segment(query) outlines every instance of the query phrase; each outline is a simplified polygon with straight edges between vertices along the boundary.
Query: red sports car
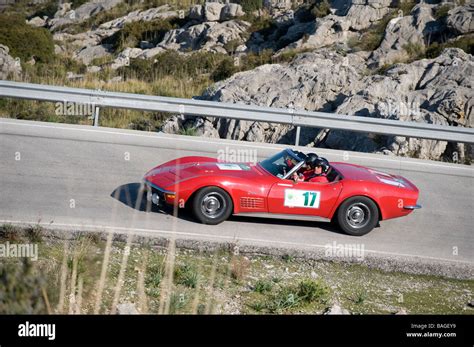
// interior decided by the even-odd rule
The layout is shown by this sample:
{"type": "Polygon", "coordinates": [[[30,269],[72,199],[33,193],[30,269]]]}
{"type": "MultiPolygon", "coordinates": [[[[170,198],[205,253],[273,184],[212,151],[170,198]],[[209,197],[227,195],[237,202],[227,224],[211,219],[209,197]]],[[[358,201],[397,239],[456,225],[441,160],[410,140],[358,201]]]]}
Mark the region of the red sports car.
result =
{"type": "Polygon", "coordinates": [[[361,166],[340,162],[327,163],[324,171],[319,176],[325,176],[323,181],[306,181],[301,173],[305,170],[310,156],[298,151],[287,149],[253,165],[248,163],[223,163],[213,158],[197,156],[184,157],[167,162],[152,169],[144,177],[148,200],[157,205],[164,203],[179,208],[190,207],[197,220],[206,224],[218,224],[227,219],[231,214],[290,219],[313,219],[333,222],[348,234],[358,236],[368,233],[382,220],[404,216],[421,207],[417,203],[419,192],[416,186],[403,177],[389,174],[361,166]]]}

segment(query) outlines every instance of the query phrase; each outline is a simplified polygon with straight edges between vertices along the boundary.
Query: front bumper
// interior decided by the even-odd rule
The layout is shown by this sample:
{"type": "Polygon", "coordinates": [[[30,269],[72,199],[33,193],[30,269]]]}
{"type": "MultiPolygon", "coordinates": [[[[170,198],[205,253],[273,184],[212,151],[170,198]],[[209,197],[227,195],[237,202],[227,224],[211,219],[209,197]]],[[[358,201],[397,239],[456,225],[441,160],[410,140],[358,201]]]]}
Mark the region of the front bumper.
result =
{"type": "Polygon", "coordinates": [[[147,194],[146,196],[148,201],[150,201],[154,204],[159,206],[165,203],[169,204],[173,204],[175,199],[175,192],[169,191],[162,188],[144,179],[144,184],[146,188],[147,194]]]}
{"type": "Polygon", "coordinates": [[[405,209],[409,210],[413,210],[422,208],[422,206],[418,204],[414,205],[409,205],[402,207],[405,209]]]}

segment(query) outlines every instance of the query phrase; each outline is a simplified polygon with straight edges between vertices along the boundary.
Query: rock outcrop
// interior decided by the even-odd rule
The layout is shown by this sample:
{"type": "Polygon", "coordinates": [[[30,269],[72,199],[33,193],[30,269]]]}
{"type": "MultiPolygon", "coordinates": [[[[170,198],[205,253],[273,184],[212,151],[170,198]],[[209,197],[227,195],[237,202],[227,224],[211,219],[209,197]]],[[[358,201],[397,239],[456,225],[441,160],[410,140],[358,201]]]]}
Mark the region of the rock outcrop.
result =
{"type": "Polygon", "coordinates": [[[80,23],[86,20],[100,12],[108,10],[114,7],[119,4],[123,0],[95,0],[97,1],[88,2],[82,5],[75,9],[71,9],[71,3],[64,3],[60,4],[59,10],[55,13],[54,18],[50,19],[47,23],[51,30],[56,30],[66,25],[76,23],[80,23]]]}
{"type": "MultiPolygon", "coordinates": [[[[362,53],[343,56],[328,50],[300,55],[289,65],[265,65],[248,72],[239,73],[222,82],[205,92],[202,98],[208,100],[288,108],[324,111],[361,116],[472,127],[474,120],[474,81],[471,77],[474,72],[474,58],[460,49],[447,49],[438,58],[416,61],[410,64],[398,64],[387,71],[385,75],[365,75],[365,57],[362,53]]],[[[300,143],[306,145],[369,152],[378,152],[431,159],[440,159],[448,149],[447,143],[443,141],[408,139],[400,137],[373,136],[345,131],[317,129],[302,129],[300,143]]],[[[292,143],[295,130],[291,126],[223,119],[174,117],[164,127],[164,131],[184,127],[195,127],[198,135],[253,141],[292,143]]],[[[464,148],[457,148],[461,158],[466,154],[464,148]]]]}
{"type": "Polygon", "coordinates": [[[5,79],[13,75],[19,75],[22,71],[20,61],[10,56],[8,47],[4,45],[0,44],[0,80],[5,79]]]}
{"type": "Polygon", "coordinates": [[[460,34],[466,34],[474,32],[474,4],[472,3],[465,6],[456,7],[452,9],[448,12],[447,24],[448,28],[452,29],[455,33],[460,34]]]}
{"type": "Polygon", "coordinates": [[[251,24],[240,20],[232,20],[223,22],[207,22],[195,25],[188,26],[178,29],[170,30],[163,39],[157,46],[166,49],[171,49],[183,51],[196,50],[203,50],[226,53],[224,46],[231,41],[236,40],[243,43],[243,34],[251,24]]]}

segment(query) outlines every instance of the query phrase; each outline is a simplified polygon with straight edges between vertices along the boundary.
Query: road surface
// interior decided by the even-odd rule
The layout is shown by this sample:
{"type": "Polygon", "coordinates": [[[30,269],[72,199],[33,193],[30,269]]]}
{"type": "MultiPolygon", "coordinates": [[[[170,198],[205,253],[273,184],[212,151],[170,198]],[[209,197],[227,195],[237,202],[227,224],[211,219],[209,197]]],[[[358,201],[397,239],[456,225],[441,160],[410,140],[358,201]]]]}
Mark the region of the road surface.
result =
{"type": "Polygon", "coordinates": [[[109,230],[120,232],[135,231],[178,238],[218,241],[235,241],[247,244],[274,247],[286,247],[304,250],[320,250],[329,244],[363,244],[367,253],[399,259],[410,257],[421,261],[448,264],[461,264],[472,271],[474,263],[474,193],[473,168],[469,166],[370,154],[319,149],[317,153],[334,161],[346,161],[404,175],[421,189],[419,203],[424,207],[405,218],[383,221],[380,227],[362,237],[354,237],[343,234],[326,223],[303,221],[287,221],[233,216],[229,221],[216,226],[199,225],[188,215],[173,216],[159,211],[148,211],[144,203],[136,202],[142,176],[151,167],[177,157],[188,155],[203,155],[217,157],[219,150],[245,149],[256,150],[259,159],[281,150],[284,146],[243,142],[95,127],[0,119],[0,223],[38,223],[64,229],[109,230]]]}

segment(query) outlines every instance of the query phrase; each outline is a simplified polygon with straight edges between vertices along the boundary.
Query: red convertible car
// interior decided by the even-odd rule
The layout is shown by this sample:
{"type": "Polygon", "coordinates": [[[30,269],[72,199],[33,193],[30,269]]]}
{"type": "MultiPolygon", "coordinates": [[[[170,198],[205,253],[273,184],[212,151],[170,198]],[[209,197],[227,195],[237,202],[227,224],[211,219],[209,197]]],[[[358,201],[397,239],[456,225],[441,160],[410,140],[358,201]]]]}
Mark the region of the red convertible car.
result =
{"type": "MultiPolygon", "coordinates": [[[[358,236],[368,233],[382,220],[405,216],[420,207],[417,203],[419,192],[416,186],[403,177],[382,172],[365,167],[342,162],[325,163],[324,180],[306,181],[302,173],[307,167],[308,159],[311,155],[287,149],[253,165],[248,163],[223,163],[213,158],[197,156],[185,157],[170,161],[154,168],[145,175],[144,180],[148,200],[157,205],[166,204],[180,208],[189,207],[198,221],[207,224],[218,224],[227,219],[231,214],[240,215],[293,219],[316,219],[335,223],[347,234],[358,236]]],[[[318,160],[317,155],[311,154],[318,160]]]]}

